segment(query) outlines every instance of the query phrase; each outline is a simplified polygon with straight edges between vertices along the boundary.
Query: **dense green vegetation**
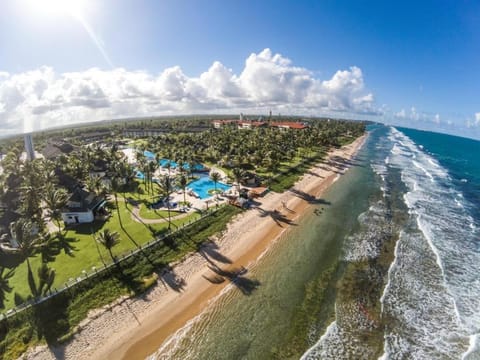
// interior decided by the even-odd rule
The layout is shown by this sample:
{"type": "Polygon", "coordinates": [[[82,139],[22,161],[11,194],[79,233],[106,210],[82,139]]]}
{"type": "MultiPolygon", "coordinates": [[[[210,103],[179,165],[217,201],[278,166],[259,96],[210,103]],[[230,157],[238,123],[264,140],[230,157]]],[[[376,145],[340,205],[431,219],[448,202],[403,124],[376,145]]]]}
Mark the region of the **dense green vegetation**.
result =
{"type": "MultiPolygon", "coordinates": [[[[34,307],[24,311],[9,319],[0,321],[0,359],[7,359],[16,358],[30,346],[40,343],[54,344],[68,339],[76,327],[86,316],[89,310],[103,306],[123,295],[135,295],[143,292],[155,282],[156,276],[161,278],[163,269],[173,262],[178,261],[188,253],[196,251],[202,243],[209,241],[209,237],[224,230],[232,217],[242,211],[238,207],[226,206],[216,212],[184,229],[175,233],[156,245],[131,257],[117,266],[111,268],[34,307]]],[[[175,290],[181,289],[182,283],[180,279],[175,290]]]]}
{"type": "Polygon", "coordinates": [[[276,192],[281,192],[286,190],[292,187],[299,178],[310,168],[317,163],[324,157],[326,153],[322,151],[320,151],[307,158],[298,161],[281,170],[277,175],[268,180],[268,184],[270,189],[276,192]]]}
{"type": "Polygon", "coordinates": [[[299,160],[308,158],[333,146],[337,147],[360,136],[364,131],[364,123],[331,121],[329,122],[313,122],[306,130],[286,129],[281,129],[270,127],[265,127],[248,130],[239,130],[233,125],[205,132],[191,133],[167,134],[150,139],[145,148],[164,158],[190,163],[210,163],[232,169],[237,168],[256,172],[260,176],[267,178],[275,176],[283,167],[287,168],[299,160]]]}

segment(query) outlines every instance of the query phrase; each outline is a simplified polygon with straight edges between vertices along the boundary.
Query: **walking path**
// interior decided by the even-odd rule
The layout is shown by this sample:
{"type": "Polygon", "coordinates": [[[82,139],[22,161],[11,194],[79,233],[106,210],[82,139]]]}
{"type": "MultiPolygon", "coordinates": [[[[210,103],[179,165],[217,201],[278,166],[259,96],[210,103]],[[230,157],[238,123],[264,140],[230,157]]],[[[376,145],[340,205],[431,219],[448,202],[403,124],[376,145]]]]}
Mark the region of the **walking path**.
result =
{"type": "MultiPolygon", "coordinates": [[[[131,216],[134,221],[139,222],[146,224],[155,224],[168,222],[168,218],[161,216],[163,215],[157,215],[162,218],[154,219],[149,219],[145,218],[140,215],[140,206],[137,201],[133,203],[133,205],[131,201],[129,202],[132,207],[131,216]]],[[[172,216],[171,217],[171,221],[181,219],[187,217],[192,214],[193,211],[202,211],[202,205],[197,207],[193,207],[187,212],[172,216]]],[[[120,197],[117,199],[121,202],[127,202],[126,198],[120,197]]],[[[220,204],[226,200],[222,200],[215,203],[220,204]]],[[[179,212],[171,209],[171,213],[177,213],[179,212]]],[[[202,200],[201,204],[203,205],[206,202],[202,200]]],[[[192,200],[192,199],[188,199],[188,195],[186,200],[192,200]]],[[[210,202],[214,200],[212,200],[206,200],[210,202]]],[[[178,198],[173,200],[178,201],[178,198]]],[[[196,200],[198,199],[191,197],[196,200]]]]}

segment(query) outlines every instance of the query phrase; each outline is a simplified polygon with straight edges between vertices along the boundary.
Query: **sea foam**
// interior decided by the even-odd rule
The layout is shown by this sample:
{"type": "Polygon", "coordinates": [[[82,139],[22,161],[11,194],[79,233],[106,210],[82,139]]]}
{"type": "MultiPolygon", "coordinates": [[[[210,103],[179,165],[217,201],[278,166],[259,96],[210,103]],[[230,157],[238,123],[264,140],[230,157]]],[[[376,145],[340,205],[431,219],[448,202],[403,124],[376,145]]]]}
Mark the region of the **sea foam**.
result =
{"type": "Polygon", "coordinates": [[[477,333],[480,326],[480,282],[477,277],[480,272],[480,254],[473,240],[478,236],[472,228],[473,220],[467,209],[471,207],[455,188],[448,171],[414,142],[398,130],[392,128],[389,136],[392,146],[389,156],[389,165],[401,171],[401,179],[408,191],[403,197],[413,221],[409,229],[402,233],[396,250],[395,259],[389,271],[389,279],[382,298],[382,309],[395,320],[388,327],[385,337],[385,351],[383,358],[388,359],[394,354],[409,354],[412,358],[457,357],[465,351],[471,335],[477,333]]]}

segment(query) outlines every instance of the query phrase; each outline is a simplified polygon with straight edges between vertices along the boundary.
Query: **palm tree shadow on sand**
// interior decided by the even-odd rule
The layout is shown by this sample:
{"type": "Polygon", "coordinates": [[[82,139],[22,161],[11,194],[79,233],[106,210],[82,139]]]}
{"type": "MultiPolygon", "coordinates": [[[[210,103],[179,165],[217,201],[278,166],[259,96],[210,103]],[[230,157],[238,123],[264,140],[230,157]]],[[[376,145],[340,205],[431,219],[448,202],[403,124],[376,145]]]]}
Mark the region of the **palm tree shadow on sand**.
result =
{"type": "Polygon", "coordinates": [[[221,268],[213,263],[209,263],[208,268],[216,275],[212,276],[208,276],[202,275],[205,279],[213,284],[220,284],[228,280],[245,295],[250,295],[260,286],[260,282],[255,279],[250,279],[244,276],[248,270],[242,266],[238,268],[234,268],[230,270],[226,270],[221,268]]]}
{"type": "Polygon", "coordinates": [[[283,224],[297,226],[297,224],[295,223],[279,211],[275,209],[273,210],[266,210],[260,207],[256,207],[256,208],[259,212],[261,217],[270,217],[278,226],[283,227],[282,223],[283,224]]]}
{"type": "Polygon", "coordinates": [[[226,264],[232,264],[232,263],[231,259],[220,253],[218,245],[213,241],[208,241],[208,242],[200,244],[197,245],[197,250],[200,255],[206,259],[209,263],[214,265],[214,262],[210,259],[226,264]]]}
{"type": "Polygon", "coordinates": [[[183,291],[186,284],[185,280],[181,277],[175,273],[174,269],[170,266],[168,265],[164,267],[161,272],[157,273],[159,281],[161,281],[165,288],[170,288],[175,291],[179,292],[183,291]]]}
{"type": "Polygon", "coordinates": [[[300,190],[293,188],[289,190],[289,191],[297,197],[309,203],[309,204],[320,205],[318,204],[325,205],[331,205],[331,202],[328,201],[324,199],[318,198],[310,194],[300,190]]]}

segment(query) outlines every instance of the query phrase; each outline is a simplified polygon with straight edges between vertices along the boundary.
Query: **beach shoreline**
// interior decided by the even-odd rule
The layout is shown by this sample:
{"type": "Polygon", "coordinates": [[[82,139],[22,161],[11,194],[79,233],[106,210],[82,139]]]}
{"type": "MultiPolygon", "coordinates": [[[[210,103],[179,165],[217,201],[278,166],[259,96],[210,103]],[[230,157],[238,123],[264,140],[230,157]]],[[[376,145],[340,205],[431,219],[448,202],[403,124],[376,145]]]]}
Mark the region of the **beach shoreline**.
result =
{"type": "Polygon", "coordinates": [[[174,266],[172,271],[165,275],[183,279],[185,286],[180,292],[172,290],[164,283],[160,282],[145,294],[134,298],[124,298],[101,309],[91,311],[87,319],[80,324],[78,333],[67,344],[57,347],[42,346],[28,352],[24,357],[28,359],[53,359],[61,357],[67,359],[142,359],[157,351],[164,342],[190,320],[197,316],[229,283],[214,284],[204,279],[216,274],[207,266],[213,264],[226,271],[245,268],[248,276],[248,270],[289,227],[293,223],[311,206],[311,200],[318,197],[350,167],[349,160],[353,158],[365,141],[367,135],[363,135],[350,144],[339,149],[332,150],[324,161],[308,170],[292,189],[279,194],[271,192],[259,200],[259,205],[235,217],[228,226],[227,231],[218,239],[214,239],[215,251],[232,263],[220,262],[212,258],[208,259],[198,253],[193,254],[174,266]]]}

